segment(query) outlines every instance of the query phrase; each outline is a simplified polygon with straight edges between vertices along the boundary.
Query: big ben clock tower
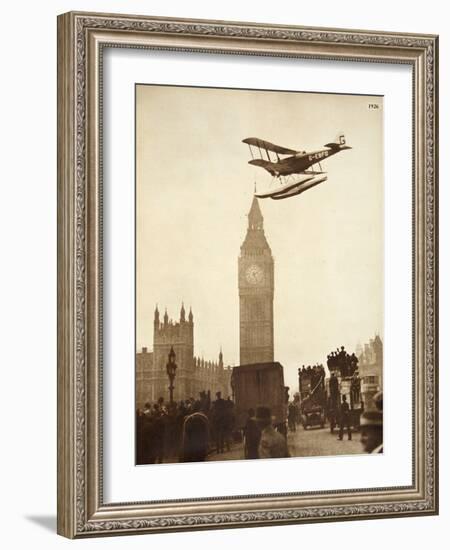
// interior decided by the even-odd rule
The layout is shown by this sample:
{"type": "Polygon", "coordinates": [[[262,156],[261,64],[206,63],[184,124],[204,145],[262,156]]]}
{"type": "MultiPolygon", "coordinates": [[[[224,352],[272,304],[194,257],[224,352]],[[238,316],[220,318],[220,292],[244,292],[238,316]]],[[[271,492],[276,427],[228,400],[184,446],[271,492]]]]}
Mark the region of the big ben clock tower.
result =
{"type": "Polygon", "coordinates": [[[254,197],[248,216],[248,224],[247,233],[241,248],[241,252],[238,262],[239,284],[240,320],[240,365],[248,364],[270,362],[274,360],[273,302],[274,294],[274,262],[270,247],[265,237],[263,225],[263,217],[256,197],[254,197]]]}

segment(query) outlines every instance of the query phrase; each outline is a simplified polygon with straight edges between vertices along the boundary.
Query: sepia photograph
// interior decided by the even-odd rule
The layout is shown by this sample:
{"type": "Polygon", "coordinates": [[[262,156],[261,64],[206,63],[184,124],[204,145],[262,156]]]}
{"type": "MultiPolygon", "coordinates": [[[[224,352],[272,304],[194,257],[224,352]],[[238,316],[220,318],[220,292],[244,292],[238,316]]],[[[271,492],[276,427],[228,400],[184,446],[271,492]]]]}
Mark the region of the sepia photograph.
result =
{"type": "Polygon", "coordinates": [[[135,84],[135,161],[136,257],[135,464],[140,465],[192,462],[374,454],[383,453],[383,407],[384,239],[383,97],[346,94],[135,84]]]}

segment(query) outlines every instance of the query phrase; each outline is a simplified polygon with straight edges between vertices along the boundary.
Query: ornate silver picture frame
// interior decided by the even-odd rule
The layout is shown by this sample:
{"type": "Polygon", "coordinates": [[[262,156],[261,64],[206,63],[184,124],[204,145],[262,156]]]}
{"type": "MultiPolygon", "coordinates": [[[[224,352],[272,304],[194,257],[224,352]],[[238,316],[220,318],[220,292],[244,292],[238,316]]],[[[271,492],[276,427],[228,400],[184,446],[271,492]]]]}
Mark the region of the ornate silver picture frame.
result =
{"type": "Polygon", "coordinates": [[[69,538],[158,532],[427,515],[438,513],[438,150],[438,37],[432,35],[299,27],[295,26],[71,12],[58,16],[58,533],[69,538]],[[246,56],[249,60],[264,56],[274,60],[297,59],[404,65],[412,69],[412,106],[411,194],[404,199],[412,204],[411,236],[412,270],[412,334],[410,363],[412,367],[411,483],[407,485],[350,488],[346,487],[297,492],[267,491],[262,480],[259,494],[155,499],[150,488],[146,499],[114,502],[105,499],[104,407],[105,401],[103,382],[106,368],[103,351],[104,307],[104,203],[104,129],[103,125],[104,53],[108,48],[191,53],[203,56],[217,55],[246,56]]]}

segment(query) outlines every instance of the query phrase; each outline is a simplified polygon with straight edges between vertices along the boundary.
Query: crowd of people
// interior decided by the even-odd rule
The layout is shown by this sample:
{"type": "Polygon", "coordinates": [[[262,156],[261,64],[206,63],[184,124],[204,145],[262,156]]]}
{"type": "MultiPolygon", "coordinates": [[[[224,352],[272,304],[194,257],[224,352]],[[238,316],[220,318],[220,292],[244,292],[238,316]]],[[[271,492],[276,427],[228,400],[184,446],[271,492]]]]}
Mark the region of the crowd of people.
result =
{"type": "MultiPolygon", "coordinates": [[[[298,369],[300,381],[308,382],[308,391],[303,395],[299,392],[287,405],[286,422],[275,426],[270,407],[261,406],[248,410],[246,422],[243,426],[236,426],[234,401],[228,396],[225,400],[220,392],[216,392],[216,399],[212,401],[210,392],[200,392],[198,398],[191,398],[175,402],[166,402],[162,396],[154,403],[147,402],[143,408],[136,410],[137,464],[148,464],[168,462],[192,462],[205,461],[211,453],[219,455],[231,450],[233,441],[243,443],[243,456],[237,457],[249,459],[289,457],[287,430],[294,433],[307,415],[315,413],[314,405],[323,408],[323,415],[328,420],[332,434],[336,425],[339,430],[338,437],[341,441],[346,431],[348,439],[352,439],[352,426],[356,427],[353,408],[358,404],[356,411],[361,422],[361,441],[366,452],[376,452],[382,443],[382,397],[377,401],[377,411],[365,411],[361,403],[361,381],[357,371],[358,360],[354,354],[348,354],[343,346],[328,355],[327,364],[330,371],[330,377],[325,389],[325,370],[322,364],[303,366],[298,369]],[[349,399],[340,393],[338,375],[350,378],[349,399]],[[323,393],[325,400],[320,398],[323,393]]],[[[323,427],[322,416],[317,423],[323,427]]]]}
{"type": "Polygon", "coordinates": [[[306,378],[310,380],[310,386],[312,392],[319,384],[324,384],[325,378],[325,370],[322,364],[316,364],[312,366],[309,364],[306,368],[303,364],[301,370],[299,367],[298,372],[300,380],[304,379],[306,378]]]}
{"type": "Polygon", "coordinates": [[[166,403],[162,397],[154,404],[146,403],[143,409],[137,410],[137,464],[150,464],[168,462],[197,462],[206,460],[209,455],[214,453],[221,454],[230,450],[233,439],[243,441],[244,457],[238,457],[248,459],[289,457],[286,431],[274,426],[270,407],[263,406],[248,410],[248,418],[242,430],[235,430],[234,404],[231,398],[223,399],[219,391],[216,395],[216,400],[211,401],[209,393],[202,392],[198,399],[189,399],[178,402],[166,403]]]}
{"type": "Polygon", "coordinates": [[[358,359],[354,353],[350,354],[346,351],[344,346],[340,346],[342,347],[336,349],[336,351],[332,351],[327,357],[327,365],[330,373],[334,371],[339,371],[342,377],[351,377],[358,368],[358,359]]]}
{"type": "Polygon", "coordinates": [[[226,450],[230,450],[234,424],[234,404],[231,398],[223,399],[220,391],[216,393],[216,400],[211,400],[210,392],[202,391],[197,399],[191,398],[177,402],[166,402],[162,396],[154,403],[147,402],[144,407],[136,411],[137,464],[145,464],[181,461],[185,462],[205,460],[207,455],[212,452],[222,453],[226,450]]]}

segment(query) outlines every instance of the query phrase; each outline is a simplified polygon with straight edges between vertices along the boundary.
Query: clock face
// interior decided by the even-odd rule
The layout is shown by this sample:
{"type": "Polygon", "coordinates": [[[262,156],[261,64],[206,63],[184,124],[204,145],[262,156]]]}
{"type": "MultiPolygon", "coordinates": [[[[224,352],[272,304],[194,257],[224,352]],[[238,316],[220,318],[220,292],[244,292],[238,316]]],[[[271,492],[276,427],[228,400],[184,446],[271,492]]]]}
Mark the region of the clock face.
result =
{"type": "Polygon", "coordinates": [[[247,268],[247,269],[245,274],[247,282],[251,284],[255,284],[255,285],[260,283],[263,281],[264,275],[262,268],[254,264],[247,268]]]}

